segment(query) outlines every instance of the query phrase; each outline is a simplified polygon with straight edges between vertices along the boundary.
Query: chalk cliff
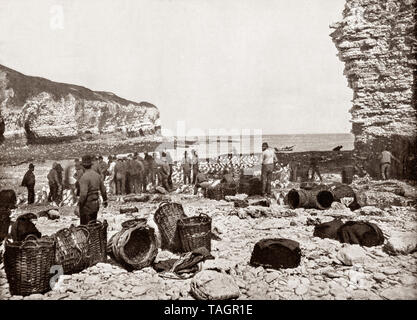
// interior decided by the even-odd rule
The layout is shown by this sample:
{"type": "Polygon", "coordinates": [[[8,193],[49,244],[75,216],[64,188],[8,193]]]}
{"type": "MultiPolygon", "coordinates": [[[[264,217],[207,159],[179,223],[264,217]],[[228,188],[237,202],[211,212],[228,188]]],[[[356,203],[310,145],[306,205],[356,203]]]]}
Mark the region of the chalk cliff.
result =
{"type": "Polygon", "coordinates": [[[379,164],[376,157],[384,146],[388,146],[400,160],[400,164],[395,163],[393,167],[394,176],[417,179],[416,160],[417,145],[416,140],[417,131],[416,110],[416,54],[417,50],[416,29],[416,0],[346,0],[342,20],[333,24],[331,36],[339,52],[339,58],[345,65],[344,73],[347,78],[349,87],[353,90],[353,104],[350,111],[352,115],[352,132],[355,136],[355,152],[358,157],[366,158],[365,167],[370,174],[377,177],[379,164]]]}
{"type": "Polygon", "coordinates": [[[54,82],[43,78],[27,76],[4,66],[0,65],[0,141],[13,140],[22,141],[32,144],[66,141],[81,137],[87,132],[94,134],[104,134],[121,133],[127,136],[151,135],[160,134],[159,111],[154,105],[146,102],[138,103],[121,98],[112,93],[107,92],[93,91],[80,86],[54,82]]]}

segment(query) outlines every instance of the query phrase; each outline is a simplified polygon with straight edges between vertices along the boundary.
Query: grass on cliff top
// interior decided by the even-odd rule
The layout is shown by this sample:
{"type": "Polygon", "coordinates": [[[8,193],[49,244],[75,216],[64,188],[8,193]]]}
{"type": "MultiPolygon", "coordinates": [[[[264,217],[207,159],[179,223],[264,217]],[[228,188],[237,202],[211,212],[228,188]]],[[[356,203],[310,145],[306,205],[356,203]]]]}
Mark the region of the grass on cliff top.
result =
{"type": "Polygon", "coordinates": [[[53,95],[54,99],[58,100],[70,94],[79,99],[92,100],[107,102],[114,102],[123,105],[133,104],[134,105],[146,107],[156,107],[152,104],[147,102],[141,102],[139,103],[124,99],[110,92],[98,91],[93,91],[85,87],[69,84],[55,82],[44,78],[38,77],[28,76],[6,67],[0,64],[0,72],[6,72],[7,85],[6,89],[12,88],[15,94],[11,101],[15,106],[23,106],[27,99],[37,95],[42,92],[47,92],[53,95]]]}

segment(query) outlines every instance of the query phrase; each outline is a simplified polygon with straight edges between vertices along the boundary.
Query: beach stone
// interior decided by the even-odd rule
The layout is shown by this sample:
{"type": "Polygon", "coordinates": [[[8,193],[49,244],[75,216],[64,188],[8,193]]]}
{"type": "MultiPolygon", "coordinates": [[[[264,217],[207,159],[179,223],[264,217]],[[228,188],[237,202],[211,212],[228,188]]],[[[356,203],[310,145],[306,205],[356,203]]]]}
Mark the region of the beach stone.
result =
{"type": "Polygon", "coordinates": [[[300,284],[300,280],[297,278],[290,278],[287,282],[287,287],[293,289],[297,288],[300,284]]]}
{"type": "Polygon", "coordinates": [[[369,215],[382,216],[384,213],[384,211],[379,208],[378,208],[374,206],[364,206],[354,212],[358,212],[361,215],[369,215]]]}
{"type": "Polygon", "coordinates": [[[155,187],[155,189],[158,193],[163,194],[168,194],[168,191],[164,188],[160,186],[156,186],[158,187],[155,187]]]}
{"type": "Polygon", "coordinates": [[[337,257],[342,263],[346,265],[351,266],[355,264],[362,264],[365,262],[366,258],[366,252],[360,246],[356,245],[351,245],[341,249],[338,253],[337,257]]]}
{"type": "Polygon", "coordinates": [[[237,264],[236,262],[223,258],[219,258],[212,260],[214,259],[205,260],[202,266],[203,270],[211,270],[228,271],[235,268],[237,264]]]}
{"type": "Polygon", "coordinates": [[[397,274],[400,270],[396,268],[392,267],[386,267],[381,270],[384,274],[388,275],[392,275],[397,274]]]}
{"type": "Polygon", "coordinates": [[[390,300],[417,300],[417,288],[403,287],[395,287],[393,288],[389,288],[382,291],[380,295],[384,298],[390,300]]]}
{"type": "Polygon", "coordinates": [[[234,281],[232,277],[212,270],[203,270],[194,277],[191,282],[191,291],[196,298],[202,300],[218,300],[238,298],[240,294],[239,288],[234,281]]]}
{"type": "Polygon", "coordinates": [[[322,274],[330,278],[338,278],[342,276],[341,274],[336,271],[328,270],[323,272],[322,273],[322,274]]]}
{"type": "Polygon", "coordinates": [[[382,273],[378,272],[374,274],[373,277],[377,282],[381,282],[385,280],[386,280],[387,276],[382,273]]]}
{"type": "Polygon", "coordinates": [[[280,277],[280,274],[277,272],[270,272],[265,275],[265,281],[268,283],[270,283],[274,281],[280,277]]]}
{"type": "Polygon", "coordinates": [[[298,295],[303,295],[307,293],[309,289],[310,288],[306,285],[302,284],[300,285],[295,289],[295,293],[298,295]]]}
{"type": "Polygon", "coordinates": [[[410,275],[406,275],[400,278],[400,283],[404,285],[416,285],[417,283],[417,277],[415,276],[410,275]]]}
{"type": "Polygon", "coordinates": [[[387,241],[383,248],[384,251],[392,255],[405,254],[409,254],[417,250],[417,238],[415,232],[398,232],[392,235],[387,241]]]}

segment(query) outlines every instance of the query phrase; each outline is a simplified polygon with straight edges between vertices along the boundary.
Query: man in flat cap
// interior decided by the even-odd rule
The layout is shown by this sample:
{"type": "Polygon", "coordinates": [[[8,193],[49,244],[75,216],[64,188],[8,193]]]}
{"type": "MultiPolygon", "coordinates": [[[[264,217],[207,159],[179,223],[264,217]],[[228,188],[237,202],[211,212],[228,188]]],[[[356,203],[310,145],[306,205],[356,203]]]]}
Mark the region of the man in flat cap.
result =
{"type": "Polygon", "coordinates": [[[80,216],[80,224],[85,225],[92,221],[97,220],[97,214],[99,210],[99,198],[100,192],[103,199],[103,206],[107,208],[107,196],[105,187],[102,179],[99,173],[98,173],[92,169],[92,159],[90,155],[86,155],[82,157],[82,164],[85,169],[85,171],[79,181],[80,189],[80,194],[78,203],[80,216]]]}
{"type": "Polygon", "coordinates": [[[28,191],[28,204],[33,204],[35,199],[35,190],[34,192],[35,183],[34,166],[31,162],[29,165],[29,169],[24,176],[21,185],[22,186],[26,187],[28,191]]]}

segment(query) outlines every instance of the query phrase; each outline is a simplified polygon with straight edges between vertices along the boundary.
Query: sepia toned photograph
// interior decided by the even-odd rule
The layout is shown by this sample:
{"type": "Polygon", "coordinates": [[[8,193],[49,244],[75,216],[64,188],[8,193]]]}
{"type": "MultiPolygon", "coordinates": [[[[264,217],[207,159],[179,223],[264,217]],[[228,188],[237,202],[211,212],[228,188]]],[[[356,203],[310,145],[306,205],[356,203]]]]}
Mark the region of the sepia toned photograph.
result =
{"type": "Polygon", "coordinates": [[[163,301],[154,312],[160,316],[190,318],[230,315],[248,319],[262,319],[260,300],[270,302],[271,313],[280,309],[274,302],[292,300],[342,301],[375,300],[417,300],[417,42],[416,33],[417,0],[71,0],[0,0],[0,300],[142,300],[163,301]]]}

